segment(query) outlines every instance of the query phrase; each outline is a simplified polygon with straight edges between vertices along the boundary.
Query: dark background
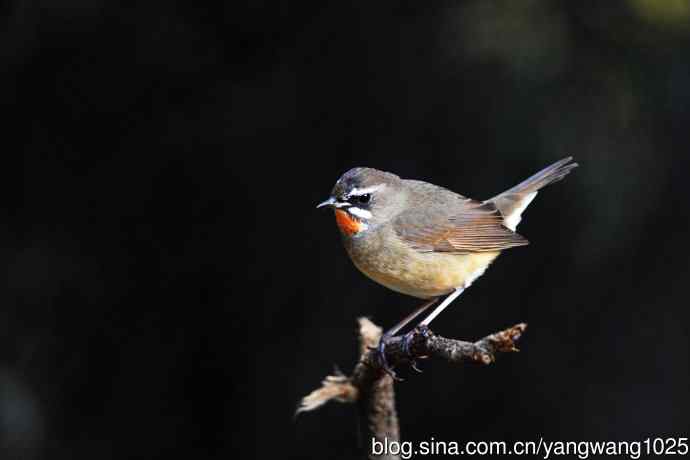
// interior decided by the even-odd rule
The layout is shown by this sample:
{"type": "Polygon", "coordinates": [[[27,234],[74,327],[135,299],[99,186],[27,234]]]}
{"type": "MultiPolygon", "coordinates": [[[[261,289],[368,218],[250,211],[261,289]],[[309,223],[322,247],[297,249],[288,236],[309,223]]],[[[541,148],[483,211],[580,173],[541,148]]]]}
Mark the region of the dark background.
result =
{"type": "Polygon", "coordinates": [[[186,453],[194,458],[353,458],[358,454],[354,408],[334,404],[292,420],[298,399],[316,386],[335,364],[348,371],[356,359],[356,318],[365,315],[389,327],[419,302],[374,284],[356,271],[344,254],[331,213],[314,209],[343,171],[362,164],[437,183],[474,198],[488,198],[563,156],[574,155],[582,167],[534,200],[519,229],[533,244],[507,252],[433,326],[439,334],[472,339],[523,320],[530,324],[519,354],[502,357],[490,368],[424,363],[425,373],[396,386],[404,440],[637,440],[657,436],[688,436],[690,406],[688,276],[690,104],[690,7],[686,1],[623,0],[602,2],[498,1],[325,3],[223,2],[196,7],[164,3],[125,8],[115,1],[9,2],[0,7],[0,104],[4,113],[0,149],[0,243],[4,274],[0,297],[0,455],[2,459],[152,458],[186,453]]]}

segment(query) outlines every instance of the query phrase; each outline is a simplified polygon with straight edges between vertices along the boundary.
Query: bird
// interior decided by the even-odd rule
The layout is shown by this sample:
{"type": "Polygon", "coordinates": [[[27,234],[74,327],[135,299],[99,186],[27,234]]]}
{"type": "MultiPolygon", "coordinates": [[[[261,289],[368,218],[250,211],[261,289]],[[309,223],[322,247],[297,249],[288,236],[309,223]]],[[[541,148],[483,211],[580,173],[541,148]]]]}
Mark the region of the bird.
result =
{"type": "MultiPolygon", "coordinates": [[[[425,330],[435,318],[477,280],[504,250],[529,244],[528,239],[515,232],[523,213],[543,187],[561,180],[579,165],[570,156],[550,165],[513,187],[487,200],[482,201],[469,198],[437,185],[419,180],[404,179],[392,173],[366,167],[353,168],[344,173],[336,182],[327,200],[320,203],[317,208],[332,208],[346,251],[356,268],[372,280],[394,291],[424,300],[423,304],[382,335],[378,348],[378,359],[384,370],[395,377],[385,358],[385,346],[399,331],[438,301],[441,297],[446,296],[416,327],[425,330]]],[[[411,339],[409,332],[404,338],[411,339]]]]}

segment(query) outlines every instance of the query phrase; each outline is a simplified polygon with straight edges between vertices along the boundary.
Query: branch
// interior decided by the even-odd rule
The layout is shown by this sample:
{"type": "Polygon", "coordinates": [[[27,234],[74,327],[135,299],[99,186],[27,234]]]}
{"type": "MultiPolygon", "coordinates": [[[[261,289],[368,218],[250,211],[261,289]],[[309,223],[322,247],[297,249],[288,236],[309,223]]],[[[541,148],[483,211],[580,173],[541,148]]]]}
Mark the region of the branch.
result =
{"type": "MultiPolygon", "coordinates": [[[[382,442],[399,441],[399,425],[395,406],[394,381],[379,365],[374,349],[378,344],[383,331],[368,319],[359,318],[359,327],[360,359],[349,378],[336,369],[335,374],[327,376],[323,381],[321,387],[303,398],[295,414],[311,411],[332,400],[341,402],[358,403],[361,417],[364,421],[365,440],[373,439],[382,442]]],[[[493,362],[497,353],[519,351],[514,345],[528,326],[524,323],[520,323],[502,331],[489,335],[474,343],[440,337],[427,328],[417,328],[410,333],[408,353],[404,349],[402,336],[391,338],[386,345],[385,352],[387,361],[391,367],[403,364],[409,364],[418,359],[434,356],[443,358],[452,363],[470,361],[486,365],[493,362]]],[[[370,452],[368,458],[377,458],[398,459],[395,455],[375,455],[370,452]]]]}

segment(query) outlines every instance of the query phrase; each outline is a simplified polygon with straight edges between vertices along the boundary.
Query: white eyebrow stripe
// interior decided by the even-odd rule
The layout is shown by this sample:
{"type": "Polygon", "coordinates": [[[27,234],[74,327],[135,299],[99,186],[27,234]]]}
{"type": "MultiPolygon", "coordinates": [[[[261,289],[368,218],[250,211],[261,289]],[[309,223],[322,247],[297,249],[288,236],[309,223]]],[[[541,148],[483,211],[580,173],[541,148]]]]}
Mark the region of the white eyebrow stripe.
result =
{"type": "Polygon", "coordinates": [[[356,207],[350,207],[347,211],[358,217],[364,219],[369,219],[372,217],[372,213],[370,211],[366,210],[356,207]]]}
{"type": "Polygon", "coordinates": [[[349,196],[353,196],[353,195],[357,196],[374,193],[375,192],[385,187],[385,184],[380,184],[376,185],[360,189],[356,187],[352,189],[348,195],[349,196]]]}

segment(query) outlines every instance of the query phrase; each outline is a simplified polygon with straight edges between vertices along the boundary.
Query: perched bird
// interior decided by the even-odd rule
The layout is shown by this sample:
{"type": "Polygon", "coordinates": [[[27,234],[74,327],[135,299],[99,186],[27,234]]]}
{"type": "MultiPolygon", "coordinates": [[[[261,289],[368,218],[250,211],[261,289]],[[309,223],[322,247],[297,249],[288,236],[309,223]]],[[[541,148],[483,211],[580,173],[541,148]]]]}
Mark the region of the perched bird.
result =
{"type": "Polygon", "coordinates": [[[386,363],[384,351],[385,343],[407,324],[432,305],[442,296],[448,295],[418,326],[426,327],[455,299],[479,277],[503,250],[528,244],[527,239],[515,232],[524,211],[540,189],[565,177],[576,165],[570,156],[549,166],[512,188],[486,201],[472,200],[442,187],[424,181],[403,179],[394,174],[370,168],[361,167],[350,169],[338,179],[328,199],[316,207],[332,207],[346,250],[355,266],[371,279],[397,292],[428,300],[382,336],[379,347],[379,358],[383,367],[394,375],[386,363]]]}

